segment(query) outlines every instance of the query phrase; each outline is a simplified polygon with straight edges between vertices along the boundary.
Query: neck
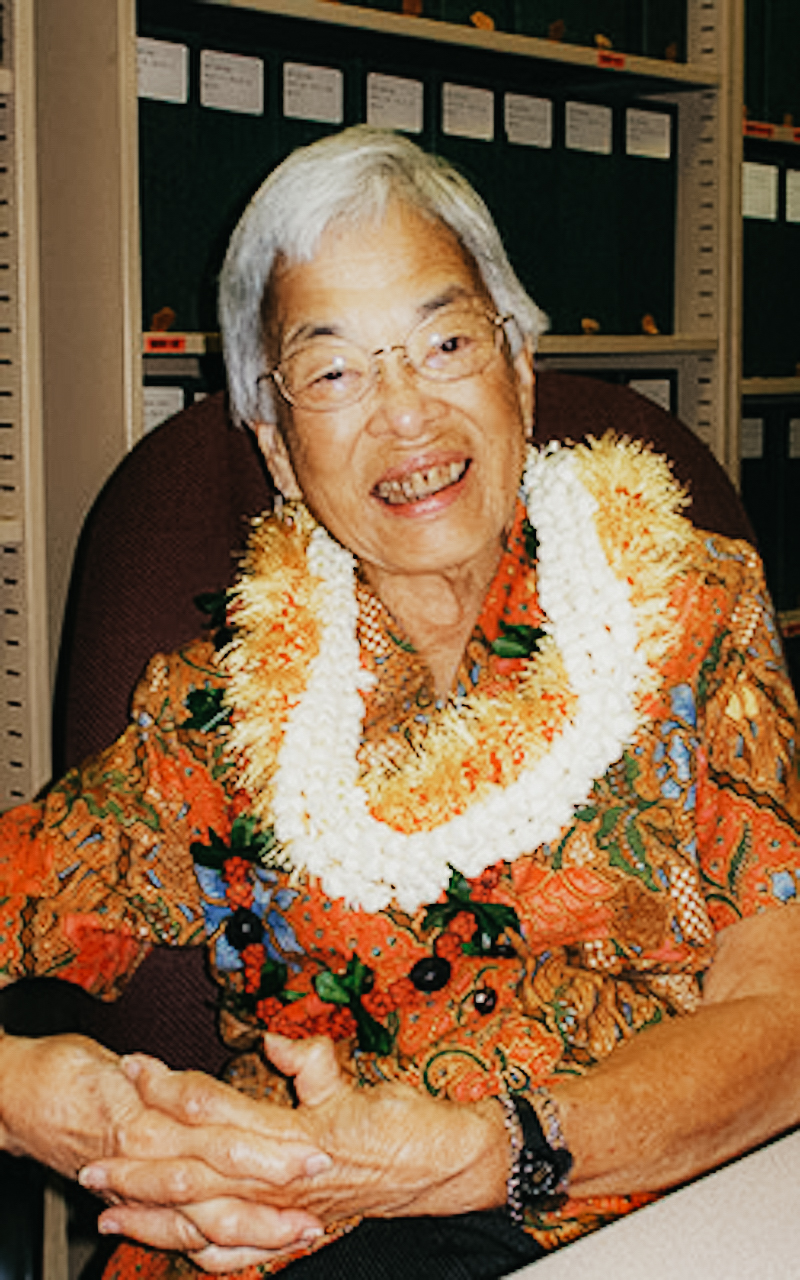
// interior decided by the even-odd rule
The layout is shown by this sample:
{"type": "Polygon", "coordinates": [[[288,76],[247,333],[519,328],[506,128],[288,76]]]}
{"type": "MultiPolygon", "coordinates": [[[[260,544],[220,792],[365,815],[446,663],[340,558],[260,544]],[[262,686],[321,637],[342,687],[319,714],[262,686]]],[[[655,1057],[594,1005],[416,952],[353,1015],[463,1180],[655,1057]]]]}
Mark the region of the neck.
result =
{"type": "Polygon", "coordinates": [[[418,652],[431,668],[437,693],[441,698],[449,695],[465,648],[481,610],[486,593],[502,553],[499,545],[490,549],[476,562],[444,572],[403,575],[385,572],[378,566],[365,566],[366,576],[372,588],[403,627],[418,652]]]}

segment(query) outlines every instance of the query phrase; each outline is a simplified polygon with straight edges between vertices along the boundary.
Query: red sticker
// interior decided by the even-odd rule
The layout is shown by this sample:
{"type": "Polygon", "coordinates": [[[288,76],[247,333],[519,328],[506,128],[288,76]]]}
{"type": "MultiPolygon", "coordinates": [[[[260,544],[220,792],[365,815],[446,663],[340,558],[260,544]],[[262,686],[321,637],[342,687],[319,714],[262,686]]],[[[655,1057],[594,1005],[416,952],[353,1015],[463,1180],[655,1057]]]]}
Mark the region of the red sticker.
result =
{"type": "Polygon", "coordinates": [[[597,55],[597,62],[600,67],[612,68],[622,70],[626,64],[626,56],[621,53],[605,50],[600,50],[597,55]]]}
{"type": "Polygon", "coordinates": [[[165,353],[173,354],[186,352],[186,334],[146,333],[144,337],[144,354],[165,353]]]}
{"type": "Polygon", "coordinates": [[[770,123],[754,121],[745,121],[744,128],[745,135],[766,138],[773,138],[776,127],[770,123]]]}

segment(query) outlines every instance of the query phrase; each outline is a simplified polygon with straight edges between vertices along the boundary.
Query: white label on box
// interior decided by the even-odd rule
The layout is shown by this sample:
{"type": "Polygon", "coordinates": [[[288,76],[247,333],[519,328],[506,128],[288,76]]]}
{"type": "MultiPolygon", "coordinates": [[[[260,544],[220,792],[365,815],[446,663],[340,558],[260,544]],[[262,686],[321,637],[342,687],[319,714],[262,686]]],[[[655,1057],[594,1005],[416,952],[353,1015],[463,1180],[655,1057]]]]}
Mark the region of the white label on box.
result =
{"type": "Polygon", "coordinates": [[[423,126],[424,88],[422,81],[370,72],[367,77],[367,123],[372,126],[400,130],[410,133],[421,133],[423,126]]]}
{"type": "Polygon", "coordinates": [[[626,111],[626,154],[633,156],[669,160],[671,155],[671,134],[672,120],[670,115],[662,112],[645,111],[629,107],[626,111]]]}
{"type": "Polygon", "coordinates": [[[189,66],[189,51],[186,45],[144,37],[137,37],[137,77],[139,97],[181,104],[188,102],[189,66]]]}
{"type": "Polygon", "coordinates": [[[551,149],[553,140],[553,105],[550,100],[520,94],[506,93],[504,97],[504,120],[507,139],[510,143],[551,149]]]}
{"type": "Polygon", "coordinates": [[[476,87],[444,82],[442,88],[443,92],[442,107],[442,129],[445,134],[487,141],[492,141],[494,136],[494,95],[491,90],[476,87]]]}
{"type": "Polygon", "coordinates": [[[324,123],[339,124],[343,123],[343,74],[339,69],[296,63],[285,63],[283,70],[283,108],[285,117],[310,120],[324,123]]]}
{"type": "Polygon", "coordinates": [[[567,148],[601,154],[611,154],[613,145],[613,115],[611,107],[568,101],[566,105],[566,127],[565,140],[567,148]]]}
{"type": "Polygon", "coordinates": [[[786,221],[790,223],[800,223],[800,170],[787,169],[786,174],[786,221]]]}
{"type": "Polygon", "coordinates": [[[778,186],[779,174],[777,166],[744,161],[742,173],[742,209],[743,217],[775,221],[778,217],[778,186]]]}
{"type": "Polygon", "coordinates": [[[656,404],[667,412],[671,412],[671,384],[669,379],[631,379],[627,384],[629,388],[656,404]]]}
{"type": "Polygon", "coordinates": [[[800,459],[800,419],[791,419],[789,425],[788,455],[790,459],[800,459]]]}
{"type": "Polygon", "coordinates": [[[179,386],[144,386],[143,391],[143,397],[144,419],[143,426],[145,434],[184,408],[184,389],[179,386]]]}
{"type": "Polygon", "coordinates": [[[764,443],[764,420],[760,418],[744,418],[741,422],[740,451],[740,459],[763,459],[764,443]]]}
{"type": "Polygon", "coordinates": [[[203,49],[200,56],[200,102],[203,107],[253,115],[262,115],[264,110],[264,64],[260,58],[203,49]]]}

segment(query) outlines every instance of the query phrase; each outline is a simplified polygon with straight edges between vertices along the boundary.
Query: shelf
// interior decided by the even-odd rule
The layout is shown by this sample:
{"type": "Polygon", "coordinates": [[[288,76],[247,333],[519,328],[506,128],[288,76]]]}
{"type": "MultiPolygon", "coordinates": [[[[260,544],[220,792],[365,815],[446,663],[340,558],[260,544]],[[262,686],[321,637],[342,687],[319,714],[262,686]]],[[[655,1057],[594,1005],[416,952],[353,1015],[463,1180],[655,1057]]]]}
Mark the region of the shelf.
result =
{"type": "Polygon", "coordinates": [[[800,396],[800,375],[790,377],[769,377],[761,378],[757,377],[744,379],[741,384],[742,395],[763,397],[776,396],[800,396]]]}
{"type": "Polygon", "coordinates": [[[586,47],[493,30],[489,30],[320,0],[199,0],[204,3],[244,9],[388,34],[470,47],[603,72],[616,72],[661,83],[663,87],[691,89],[719,86],[721,77],[713,65],[671,62],[629,54],[621,51],[586,47]]]}
{"type": "Polygon", "coordinates": [[[7,95],[13,93],[13,73],[10,69],[0,67],[0,95],[7,95]]]}
{"type": "Polygon", "coordinates": [[[715,335],[605,335],[601,333],[596,335],[571,335],[545,334],[539,339],[538,352],[542,355],[572,355],[584,357],[591,355],[651,355],[658,356],[718,351],[718,343],[715,335]]]}

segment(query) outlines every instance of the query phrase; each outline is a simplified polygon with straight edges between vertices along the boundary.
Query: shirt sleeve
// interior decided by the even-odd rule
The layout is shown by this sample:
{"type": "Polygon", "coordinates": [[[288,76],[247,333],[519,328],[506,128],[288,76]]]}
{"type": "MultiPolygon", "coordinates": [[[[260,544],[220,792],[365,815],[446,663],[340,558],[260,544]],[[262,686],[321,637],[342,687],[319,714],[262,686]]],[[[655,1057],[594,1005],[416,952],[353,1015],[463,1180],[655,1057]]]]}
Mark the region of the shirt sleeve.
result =
{"type": "Polygon", "coordinates": [[[26,976],[50,976],[72,981],[96,996],[113,999],[152,945],[192,945],[203,941],[202,911],[190,852],[193,840],[206,841],[210,829],[225,837],[229,826],[225,791],[224,718],[219,715],[219,675],[212,665],[211,647],[200,643],[170,657],[154,657],[134,696],[131,726],[111,748],[68,773],[42,800],[13,809],[0,820],[0,983],[26,976]]]}
{"type": "Polygon", "coordinates": [[[736,543],[734,557],[739,560],[739,587],[731,609],[724,611],[712,643],[698,670],[697,699],[704,707],[705,737],[701,744],[698,795],[698,852],[705,894],[715,928],[722,928],[743,917],[797,900],[800,873],[800,779],[798,751],[798,708],[784,660],[777,624],[758,556],[746,543],[736,543]]]}

